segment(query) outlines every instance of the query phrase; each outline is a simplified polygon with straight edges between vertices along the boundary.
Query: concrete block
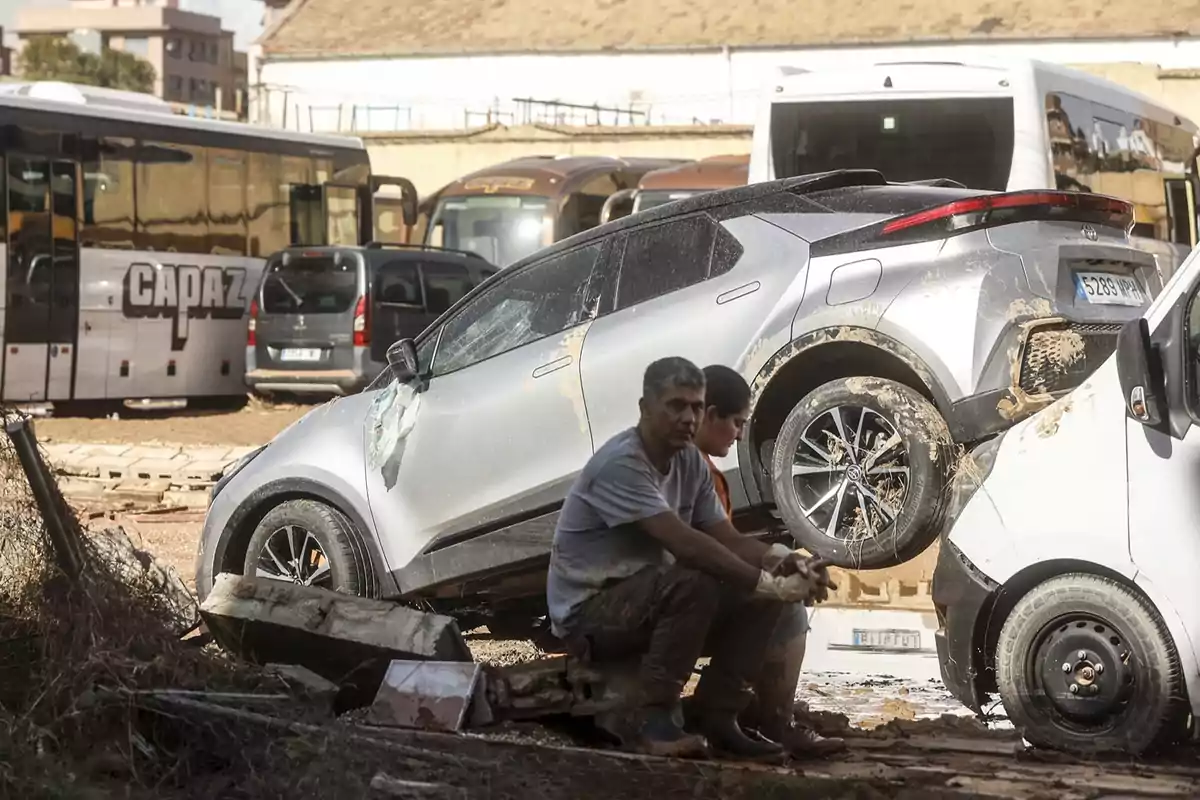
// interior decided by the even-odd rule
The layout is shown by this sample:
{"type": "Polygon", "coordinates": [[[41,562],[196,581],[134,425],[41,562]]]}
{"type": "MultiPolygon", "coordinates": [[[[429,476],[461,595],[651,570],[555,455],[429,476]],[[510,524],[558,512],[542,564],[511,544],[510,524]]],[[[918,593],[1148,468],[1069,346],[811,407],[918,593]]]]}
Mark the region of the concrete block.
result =
{"type": "Polygon", "coordinates": [[[135,478],[146,480],[155,479],[169,479],[185,471],[190,462],[186,457],[176,456],[168,459],[160,459],[148,458],[138,459],[130,465],[130,475],[135,478]]]}
{"type": "Polygon", "coordinates": [[[69,443],[55,443],[51,444],[44,444],[42,447],[46,458],[52,463],[66,460],[67,457],[78,449],[81,445],[69,443]]]}
{"type": "Polygon", "coordinates": [[[168,446],[134,446],[121,455],[134,460],[150,459],[155,460],[169,460],[180,454],[180,448],[168,446]]]}
{"type": "Polygon", "coordinates": [[[462,728],[467,718],[467,713],[481,675],[481,665],[474,663],[395,660],[388,668],[367,718],[371,724],[456,732],[462,728]]]}
{"type": "Polygon", "coordinates": [[[95,478],[100,476],[100,469],[94,462],[97,457],[89,456],[82,456],[70,454],[63,459],[57,461],[51,460],[49,466],[55,471],[61,474],[80,477],[95,478]]]}
{"type": "Polygon", "coordinates": [[[105,499],[107,493],[114,485],[112,481],[91,480],[83,478],[66,478],[58,480],[58,486],[64,496],[77,500],[100,500],[105,499]]]}
{"type": "Polygon", "coordinates": [[[254,663],[276,663],[301,665],[342,687],[338,702],[338,712],[365,706],[373,701],[392,660],[473,661],[453,618],[420,611],[388,602],[368,599],[261,578],[221,574],[201,608],[202,617],[218,645],[254,663]]]}
{"type": "Polygon", "coordinates": [[[163,493],[163,503],[170,506],[180,506],[191,509],[196,508],[202,509],[208,506],[209,495],[208,491],[181,490],[171,489],[163,493]]]}
{"type": "Polygon", "coordinates": [[[94,457],[117,457],[122,455],[131,449],[131,445],[93,444],[84,444],[77,447],[73,452],[76,455],[84,455],[94,457]]]}
{"type": "Polygon", "coordinates": [[[96,456],[86,460],[80,465],[82,469],[87,470],[87,476],[98,477],[105,479],[125,479],[130,473],[130,467],[133,463],[129,458],[106,456],[96,456]]]}
{"type": "Polygon", "coordinates": [[[279,678],[295,693],[300,695],[307,699],[332,708],[338,693],[338,686],[334,683],[301,666],[284,664],[269,664],[264,667],[264,672],[279,678]]]}

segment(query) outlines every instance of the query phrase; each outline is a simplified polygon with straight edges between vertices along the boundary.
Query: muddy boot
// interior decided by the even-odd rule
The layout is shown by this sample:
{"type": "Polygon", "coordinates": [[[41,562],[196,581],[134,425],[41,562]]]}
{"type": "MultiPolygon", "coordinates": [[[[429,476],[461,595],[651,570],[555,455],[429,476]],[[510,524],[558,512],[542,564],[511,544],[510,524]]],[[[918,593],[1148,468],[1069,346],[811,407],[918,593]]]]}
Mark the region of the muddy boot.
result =
{"type": "Polygon", "coordinates": [[[679,758],[705,758],[709,756],[707,743],[703,736],[686,732],[677,723],[670,708],[648,707],[637,718],[637,736],[633,743],[634,748],[639,752],[655,756],[679,758]]]}
{"type": "Polygon", "coordinates": [[[735,712],[698,714],[689,722],[689,729],[703,735],[707,740],[717,755],[731,758],[753,760],[777,760],[783,753],[783,746],[761,735],[748,733],[739,726],[735,712]]]}

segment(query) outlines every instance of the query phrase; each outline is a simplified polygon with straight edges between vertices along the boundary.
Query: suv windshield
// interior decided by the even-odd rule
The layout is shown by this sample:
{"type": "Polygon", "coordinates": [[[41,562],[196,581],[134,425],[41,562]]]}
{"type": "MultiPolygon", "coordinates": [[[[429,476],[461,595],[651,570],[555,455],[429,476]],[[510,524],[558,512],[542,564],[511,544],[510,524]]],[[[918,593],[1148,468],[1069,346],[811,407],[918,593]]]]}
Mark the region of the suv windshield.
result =
{"type": "Polygon", "coordinates": [[[889,181],[904,182],[935,178],[950,178],[972,188],[1004,191],[1007,186],[1014,148],[1013,100],[1009,97],[908,100],[781,103],[772,106],[771,145],[776,179],[840,169],[862,168],[879,170],[889,181]]]}
{"type": "Polygon", "coordinates": [[[357,262],[353,257],[331,253],[327,254],[286,255],[272,260],[267,267],[262,288],[262,312],[268,314],[299,314],[344,313],[350,310],[358,295],[358,275],[357,262]]]}
{"type": "Polygon", "coordinates": [[[475,252],[494,265],[504,267],[533,253],[548,244],[545,227],[545,215],[550,199],[543,197],[488,195],[445,198],[438,205],[430,226],[429,243],[446,248],[475,252]]]}

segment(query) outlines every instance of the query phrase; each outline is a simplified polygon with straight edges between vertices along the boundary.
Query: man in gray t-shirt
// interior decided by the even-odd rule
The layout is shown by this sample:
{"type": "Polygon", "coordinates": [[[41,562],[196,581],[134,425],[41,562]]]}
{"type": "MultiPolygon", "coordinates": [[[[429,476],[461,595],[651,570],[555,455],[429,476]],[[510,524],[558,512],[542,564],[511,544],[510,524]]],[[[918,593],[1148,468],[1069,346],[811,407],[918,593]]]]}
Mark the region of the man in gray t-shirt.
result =
{"type": "Polygon", "coordinates": [[[783,604],[819,596],[824,576],[809,571],[795,553],[780,545],[768,546],[734,529],[716,494],[708,466],[692,441],[704,409],[704,373],[684,358],[667,358],[652,363],[645,373],[638,426],[619,433],[595,452],[568,494],[555,531],[546,596],[553,630],[575,655],[602,661],[641,656],[641,714],[638,731],[643,750],[663,755],[694,755],[703,749],[704,738],[685,734],[673,715],[683,687],[703,652],[712,656],[698,686],[689,715],[691,726],[724,754],[751,757],[780,753],[778,743],[750,737],[737,725],[737,716],[748,700],[746,681],[758,671],[783,604]]]}

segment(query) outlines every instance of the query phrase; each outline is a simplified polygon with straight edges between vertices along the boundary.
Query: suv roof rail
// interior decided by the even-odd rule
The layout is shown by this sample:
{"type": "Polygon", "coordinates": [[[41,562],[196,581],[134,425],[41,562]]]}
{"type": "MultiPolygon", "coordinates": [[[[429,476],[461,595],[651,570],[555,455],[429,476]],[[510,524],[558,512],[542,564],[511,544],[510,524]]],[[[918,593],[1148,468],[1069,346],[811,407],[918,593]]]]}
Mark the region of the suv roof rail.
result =
{"type": "Polygon", "coordinates": [[[373,250],[390,249],[408,249],[452,253],[474,258],[490,264],[484,257],[477,253],[470,251],[425,244],[399,243],[387,243],[376,241],[372,241],[364,245],[365,249],[373,250]]]}

